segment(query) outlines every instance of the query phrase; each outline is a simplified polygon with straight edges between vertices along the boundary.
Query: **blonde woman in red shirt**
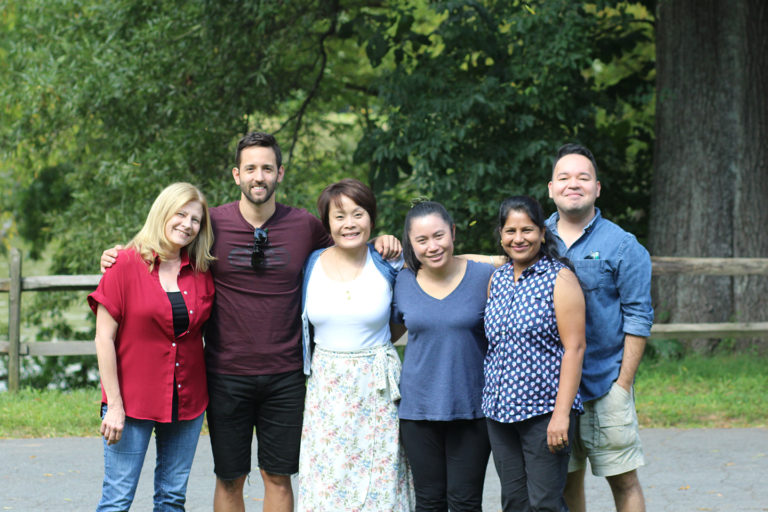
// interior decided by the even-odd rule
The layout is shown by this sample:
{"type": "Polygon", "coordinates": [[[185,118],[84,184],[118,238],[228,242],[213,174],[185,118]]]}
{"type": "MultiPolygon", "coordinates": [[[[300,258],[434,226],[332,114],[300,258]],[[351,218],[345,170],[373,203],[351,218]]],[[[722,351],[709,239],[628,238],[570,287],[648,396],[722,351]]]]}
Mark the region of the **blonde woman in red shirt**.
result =
{"type": "Polygon", "coordinates": [[[188,478],[208,400],[201,328],[210,315],[214,293],[213,282],[208,268],[213,259],[210,252],[213,238],[206,199],[198,189],[187,183],[174,183],[163,190],[154,202],[143,227],[103,276],[96,291],[88,296],[89,305],[96,314],[96,347],[102,387],[102,421],[100,431],[103,437],[105,470],[101,498],[97,510],[128,510],[133,500],[148,444],[154,430],[157,450],[154,502],[154,510],[183,510],[188,478]]]}

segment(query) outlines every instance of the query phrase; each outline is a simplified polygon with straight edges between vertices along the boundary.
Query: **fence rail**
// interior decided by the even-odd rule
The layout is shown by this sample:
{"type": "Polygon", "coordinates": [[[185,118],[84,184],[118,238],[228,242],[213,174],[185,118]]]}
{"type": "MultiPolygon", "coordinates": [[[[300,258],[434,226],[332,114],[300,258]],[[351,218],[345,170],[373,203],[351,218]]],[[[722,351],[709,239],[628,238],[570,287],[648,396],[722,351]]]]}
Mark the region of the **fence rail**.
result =
{"type": "MultiPolygon", "coordinates": [[[[21,292],[26,291],[93,291],[98,284],[101,275],[44,276],[22,277],[21,252],[15,248],[10,251],[9,279],[0,279],[0,292],[9,292],[9,332],[8,341],[0,341],[0,354],[9,354],[8,375],[8,389],[16,392],[19,388],[20,356],[95,355],[94,341],[44,341],[21,343],[21,292]]],[[[690,275],[735,276],[758,275],[768,276],[768,258],[702,258],[652,257],[653,275],[690,275]]],[[[768,322],[655,324],[652,329],[650,339],[669,338],[686,339],[712,337],[768,337],[768,326],[768,322]]],[[[407,343],[407,333],[397,344],[407,343]]]]}

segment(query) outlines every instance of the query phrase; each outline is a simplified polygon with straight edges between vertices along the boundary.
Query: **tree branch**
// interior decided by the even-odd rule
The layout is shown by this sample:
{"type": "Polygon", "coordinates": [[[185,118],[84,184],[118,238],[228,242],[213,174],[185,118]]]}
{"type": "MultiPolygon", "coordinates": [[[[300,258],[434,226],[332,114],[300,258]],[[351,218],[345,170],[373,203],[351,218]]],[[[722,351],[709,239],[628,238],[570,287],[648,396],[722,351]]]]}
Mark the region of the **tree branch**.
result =
{"type": "Polygon", "coordinates": [[[330,26],[320,37],[319,42],[320,56],[319,54],[320,67],[312,87],[304,100],[298,110],[283,123],[277,131],[278,133],[291,122],[295,120],[295,125],[288,154],[288,161],[291,162],[294,150],[296,146],[304,115],[311,102],[315,97],[318,91],[323,78],[327,63],[328,57],[324,46],[326,39],[336,33],[339,10],[339,5],[338,1],[333,1],[333,15],[330,26]]]}

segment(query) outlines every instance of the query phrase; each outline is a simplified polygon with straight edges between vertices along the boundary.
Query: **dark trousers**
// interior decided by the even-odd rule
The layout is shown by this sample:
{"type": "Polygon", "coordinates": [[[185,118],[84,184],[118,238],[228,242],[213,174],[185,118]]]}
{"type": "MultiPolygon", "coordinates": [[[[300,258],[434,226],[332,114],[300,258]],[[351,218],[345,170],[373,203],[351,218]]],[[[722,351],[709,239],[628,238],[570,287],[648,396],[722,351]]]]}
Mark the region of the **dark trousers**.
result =
{"type": "MultiPolygon", "coordinates": [[[[568,512],[563,496],[570,454],[570,447],[551,454],[547,444],[547,428],[552,414],[546,414],[515,423],[502,423],[488,419],[487,423],[494,461],[500,479],[502,494],[502,507],[505,512],[533,511],[568,512]]],[[[575,425],[575,412],[571,412],[571,418],[569,428],[569,439],[574,439],[575,425]]]]}
{"type": "Polygon", "coordinates": [[[416,498],[416,511],[438,511],[443,512],[449,509],[457,512],[482,510],[482,493],[490,449],[486,424],[484,419],[443,421],[425,421],[401,420],[400,425],[402,440],[412,471],[416,498]]]}

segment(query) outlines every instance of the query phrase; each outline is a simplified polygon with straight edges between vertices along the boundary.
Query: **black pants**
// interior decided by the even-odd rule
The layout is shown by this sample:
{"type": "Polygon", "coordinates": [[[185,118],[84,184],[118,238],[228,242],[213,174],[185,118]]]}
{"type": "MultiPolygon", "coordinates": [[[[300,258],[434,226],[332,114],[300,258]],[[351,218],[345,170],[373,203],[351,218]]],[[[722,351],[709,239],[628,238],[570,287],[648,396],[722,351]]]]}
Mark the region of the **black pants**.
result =
{"type": "Polygon", "coordinates": [[[401,420],[400,425],[403,444],[412,470],[416,499],[416,511],[460,511],[481,511],[483,486],[490,450],[486,423],[484,419],[443,421],[423,421],[401,420]]]}
{"type": "MultiPolygon", "coordinates": [[[[547,444],[547,428],[552,414],[546,414],[515,423],[502,423],[487,419],[488,431],[492,448],[494,461],[500,479],[502,494],[502,507],[505,512],[520,511],[531,511],[568,512],[563,496],[571,448],[566,448],[554,454],[550,453],[547,444]]],[[[568,438],[574,440],[575,424],[575,412],[571,411],[568,438]]]]}

